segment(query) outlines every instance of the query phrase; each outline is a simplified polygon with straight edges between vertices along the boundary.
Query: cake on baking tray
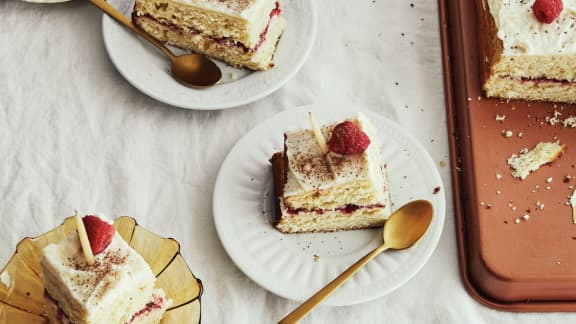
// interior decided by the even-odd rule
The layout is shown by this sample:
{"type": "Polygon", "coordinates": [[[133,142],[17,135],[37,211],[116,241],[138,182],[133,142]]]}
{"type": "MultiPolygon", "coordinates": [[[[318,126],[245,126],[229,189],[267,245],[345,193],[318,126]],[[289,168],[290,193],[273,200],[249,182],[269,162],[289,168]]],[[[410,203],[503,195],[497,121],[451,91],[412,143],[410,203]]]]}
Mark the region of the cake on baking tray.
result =
{"type": "Polygon", "coordinates": [[[165,297],[163,290],[153,288],[156,279],[146,261],[121,238],[112,225],[95,216],[84,216],[83,221],[94,256],[94,261],[89,263],[84,256],[78,232],[74,232],[58,244],[50,244],[44,248],[41,263],[42,274],[45,290],[46,310],[50,323],[70,323],[81,324],[104,323],[159,323],[166,309],[172,302],[165,297]]]}
{"type": "Polygon", "coordinates": [[[576,102],[576,0],[477,0],[477,7],[479,22],[479,34],[483,89],[488,97],[492,97],[560,102],[576,102]]]}
{"type": "Polygon", "coordinates": [[[329,139],[324,148],[313,130],[303,129],[284,133],[284,151],[275,153],[271,159],[273,169],[276,206],[275,227],[283,233],[314,232],[325,232],[365,228],[381,226],[391,213],[391,206],[388,188],[386,166],[382,160],[379,141],[374,127],[366,116],[359,114],[358,116],[340,123],[335,123],[318,128],[321,137],[329,139]]]}
{"type": "Polygon", "coordinates": [[[246,68],[254,70],[265,70],[273,67],[273,56],[285,25],[280,4],[277,0],[136,0],[133,12],[133,20],[135,24],[162,42],[209,56],[223,61],[233,66],[246,68]]]}

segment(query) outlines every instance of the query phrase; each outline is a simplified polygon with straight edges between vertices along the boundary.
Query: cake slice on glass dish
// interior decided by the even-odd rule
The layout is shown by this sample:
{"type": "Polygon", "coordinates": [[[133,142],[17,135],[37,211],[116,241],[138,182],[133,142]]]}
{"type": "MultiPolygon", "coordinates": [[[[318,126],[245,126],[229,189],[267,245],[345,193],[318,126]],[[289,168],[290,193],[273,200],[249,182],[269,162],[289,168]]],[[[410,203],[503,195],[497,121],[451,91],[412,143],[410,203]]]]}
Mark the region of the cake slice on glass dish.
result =
{"type": "Polygon", "coordinates": [[[391,213],[391,206],[386,167],[382,159],[379,141],[376,130],[368,118],[362,114],[339,123],[333,123],[319,128],[311,117],[313,128],[286,132],[284,136],[284,151],[275,153],[271,159],[273,170],[276,201],[276,214],[274,225],[280,231],[286,233],[313,232],[327,232],[375,227],[381,226],[391,213]]]}
{"type": "Polygon", "coordinates": [[[280,3],[276,0],[136,0],[132,18],[135,24],[159,40],[168,44],[221,60],[232,66],[247,68],[253,70],[266,70],[274,66],[273,59],[277,44],[281,36],[285,26],[280,3]]]}
{"type": "Polygon", "coordinates": [[[156,279],[146,261],[122,239],[111,224],[99,217],[90,215],[78,220],[78,229],[60,242],[46,246],[40,263],[45,290],[46,310],[50,323],[72,323],[81,324],[104,323],[159,323],[165,311],[171,304],[162,290],[154,288],[156,279]]]}

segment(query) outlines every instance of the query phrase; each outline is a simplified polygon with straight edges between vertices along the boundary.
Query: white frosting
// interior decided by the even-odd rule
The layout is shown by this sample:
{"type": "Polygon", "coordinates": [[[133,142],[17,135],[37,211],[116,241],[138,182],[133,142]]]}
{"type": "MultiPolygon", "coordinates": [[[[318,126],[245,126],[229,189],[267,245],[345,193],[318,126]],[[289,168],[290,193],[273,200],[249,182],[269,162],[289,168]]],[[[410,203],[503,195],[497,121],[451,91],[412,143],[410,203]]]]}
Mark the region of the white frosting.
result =
{"type": "Polygon", "coordinates": [[[85,307],[88,313],[97,313],[110,306],[120,299],[124,298],[124,292],[130,291],[137,285],[141,287],[150,286],[151,290],[156,279],[145,260],[124,241],[120,235],[116,232],[109,246],[102,252],[95,256],[96,264],[90,267],[86,263],[80,245],[77,233],[74,232],[64,240],[56,244],[50,244],[44,250],[44,255],[42,261],[43,271],[48,271],[51,277],[57,278],[59,290],[67,291],[73,299],[85,307]]]}
{"type": "Polygon", "coordinates": [[[563,0],[563,10],[557,19],[550,24],[541,23],[536,19],[531,8],[535,0],[486,0],[498,30],[498,36],[503,42],[503,55],[511,56],[524,55],[572,55],[576,54],[576,0],[563,0]]]}
{"type": "Polygon", "coordinates": [[[262,8],[267,6],[272,0],[223,0],[225,1],[217,0],[175,0],[173,1],[224,14],[233,17],[249,20],[253,18],[257,14],[262,11],[262,8]]]}
{"type": "MultiPolygon", "coordinates": [[[[288,167],[287,182],[284,188],[284,196],[298,195],[316,189],[323,189],[358,180],[370,180],[379,188],[383,187],[381,172],[382,163],[379,145],[375,135],[376,133],[370,121],[363,115],[359,114],[356,120],[360,127],[369,137],[371,142],[367,149],[361,154],[344,156],[331,152],[323,155],[312,131],[308,129],[286,133],[286,153],[288,160],[288,167]]],[[[324,138],[329,139],[333,128],[336,124],[322,127],[324,138]]]]}
{"type": "Polygon", "coordinates": [[[570,203],[573,208],[576,208],[576,188],[573,192],[573,193],[570,199],[570,203]]]}

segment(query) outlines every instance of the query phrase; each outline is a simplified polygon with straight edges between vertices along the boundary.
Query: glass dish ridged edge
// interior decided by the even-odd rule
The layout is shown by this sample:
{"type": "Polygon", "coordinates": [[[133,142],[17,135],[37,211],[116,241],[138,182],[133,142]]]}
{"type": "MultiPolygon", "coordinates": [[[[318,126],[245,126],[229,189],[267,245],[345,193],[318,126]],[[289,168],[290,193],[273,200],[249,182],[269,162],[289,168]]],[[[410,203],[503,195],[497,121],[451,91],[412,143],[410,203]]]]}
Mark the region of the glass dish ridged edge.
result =
{"type": "MultiPolygon", "coordinates": [[[[200,323],[201,313],[201,297],[203,290],[202,282],[196,278],[181,255],[179,242],[171,238],[164,238],[153,233],[138,225],[133,217],[122,216],[114,220],[114,226],[123,239],[141,255],[150,266],[157,279],[155,286],[164,290],[168,298],[172,299],[173,304],[166,312],[162,320],[162,324],[191,323],[200,323]]],[[[59,242],[75,229],[75,224],[72,217],[67,217],[61,225],[39,236],[33,238],[27,237],[18,243],[15,252],[0,273],[0,324],[17,323],[48,323],[44,310],[44,289],[41,277],[40,260],[43,248],[48,244],[59,242]]]]}

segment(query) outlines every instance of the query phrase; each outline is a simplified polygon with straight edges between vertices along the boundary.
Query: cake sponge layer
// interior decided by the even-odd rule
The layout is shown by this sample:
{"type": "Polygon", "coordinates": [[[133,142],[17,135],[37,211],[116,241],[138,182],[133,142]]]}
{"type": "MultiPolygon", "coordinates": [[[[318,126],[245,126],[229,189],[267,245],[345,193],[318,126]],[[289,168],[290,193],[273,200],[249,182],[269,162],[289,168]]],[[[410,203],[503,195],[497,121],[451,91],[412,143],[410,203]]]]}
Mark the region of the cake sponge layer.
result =
{"type": "Polygon", "coordinates": [[[576,81],[576,55],[561,55],[539,56],[532,55],[528,56],[503,56],[493,65],[491,73],[493,77],[502,77],[539,79],[542,78],[566,81],[576,81]]]}
{"type": "MultiPolygon", "coordinates": [[[[159,324],[166,310],[171,304],[171,300],[166,300],[164,291],[160,289],[155,289],[152,298],[144,307],[133,314],[127,317],[129,319],[123,323],[130,324],[159,324]]],[[[48,322],[54,324],[68,324],[72,323],[60,307],[57,302],[46,293],[45,294],[45,306],[48,322]]],[[[106,318],[101,320],[106,321],[106,318]]]]}
{"type": "Polygon", "coordinates": [[[567,82],[556,80],[552,80],[540,79],[536,80],[524,79],[519,79],[507,77],[490,77],[484,86],[487,96],[491,97],[547,101],[558,102],[576,103],[576,82],[567,82]]]}
{"type": "Polygon", "coordinates": [[[310,191],[300,195],[296,195],[284,198],[284,203],[294,209],[300,208],[307,209],[334,209],[344,204],[367,205],[378,203],[388,204],[387,198],[381,199],[384,188],[380,188],[380,190],[375,190],[373,182],[366,180],[359,180],[332,187],[325,189],[320,192],[316,191],[310,191]]]}
{"type": "Polygon", "coordinates": [[[241,15],[234,16],[199,6],[192,3],[185,3],[181,1],[163,0],[136,0],[134,12],[135,16],[142,16],[147,15],[151,16],[165,24],[170,25],[177,26],[186,32],[198,32],[214,38],[229,38],[236,42],[239,42],[249,48],[255,47],[260,42],[260,36],[265,29],[270,18],[269,15],[276,6],[276,1],[272,0],[259,0],[257,6],[250,10],[249,15],[245,17],[241,15]]]}
{"type": "Polygon", "coordinates": [[[290,216],[285,207],[281,205],[282,216],[279,221],[275,226],[280,231],[286,233],[319,232],[328,232],[376,227],[382,226],[390,213],[390,207],[386,208],[378,207],[373,208],[367,207],[361,207],[351,212],[345,212],[338,210],[330,210],[299,212],[290,216]]]}
{"type": "Polygon", "coordinates": [[[271,20],[263,41],[258,48],[251,50],[228,39],[216,39],[204,34],[193,32],[188,32],[175,26],[165,24],[149,16],[134,16],[134,20],[137,25],[157,39],[170,45],[189,50],[221,60],[232,66],[239,67],[245,67],[254,70],[265,70],[273,67],[273,57],[277,43],[283,31],[285,22],[283,18],[275,15],[271,20]]]}

